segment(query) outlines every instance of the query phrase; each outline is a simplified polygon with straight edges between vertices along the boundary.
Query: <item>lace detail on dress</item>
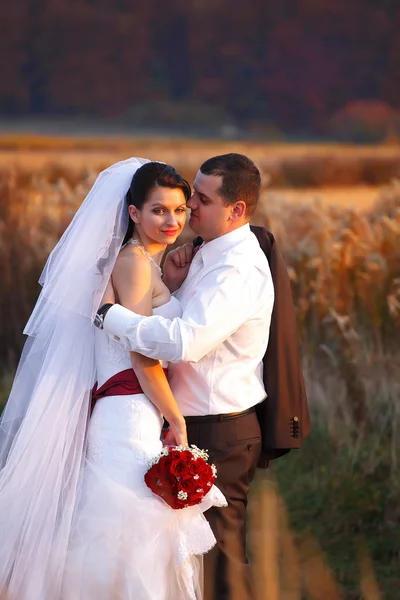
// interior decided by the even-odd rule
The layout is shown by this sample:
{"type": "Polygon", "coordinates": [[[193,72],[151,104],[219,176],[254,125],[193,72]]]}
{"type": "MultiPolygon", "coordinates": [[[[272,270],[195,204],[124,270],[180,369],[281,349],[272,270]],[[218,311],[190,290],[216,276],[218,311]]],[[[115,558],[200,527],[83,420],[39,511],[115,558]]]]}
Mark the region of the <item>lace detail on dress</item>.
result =
{"type": "Polygon", "coordinates": [[[195,588],[194,583],[195,578],[194,575],[194,570],[190,561],[188,559],[183,565],[180,570],[180,577],[182,582],[185,587],[188,600],[197,600],[195,588]]]}
{"type": "MultiPolygon", "coordinates": [[[[206,553],[215,545],[215,538],[206,519],[198,514],[198,506],[182,509],[177,516],[181,521],[178,529],[178,537],[176,547],[176,566],[181,587],[184,593],[184,597],[191,600],[197,600],[198,596],[196,593],[196,573],[193,565],[198,563],[193,563],[192,556],[198,556],[206,553]]],[[[223,505],[225,501],[221,493],[214,486],[210,493],[215,498],[217,507],[223,505]]]]}
{"type": "Polygon", "coordinates": [[[117,364],[126,361],[127,353],[126,349],[122,345],[116,341],[109,335],[107,333],[107,347],[106,352],[107,360],[112,364],[117,364]]]}
{"type": "Polygon", "coordinates": [[[122,396],[113,396],[102,398],[97,402],[90,421],[88,435],[88,450],[87,455],[89,460],[110,473],[122,473],[127,476],[131,483],[137,485],[142,488],[144,474],[148,464],[161,449],[162,445],[160,439],[162,420],[160,413],[144,394],[122,396]]]}

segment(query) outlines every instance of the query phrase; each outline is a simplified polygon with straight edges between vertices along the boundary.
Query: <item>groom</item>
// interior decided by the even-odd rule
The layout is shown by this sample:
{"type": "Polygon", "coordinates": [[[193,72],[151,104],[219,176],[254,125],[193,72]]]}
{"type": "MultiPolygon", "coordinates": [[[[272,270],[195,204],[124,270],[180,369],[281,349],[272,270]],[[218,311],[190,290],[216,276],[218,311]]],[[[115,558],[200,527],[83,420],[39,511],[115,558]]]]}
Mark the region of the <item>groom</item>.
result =
{"type": "Polygon", "coordinates": [[[128,349],[156,359],[170,361],[168,377],[171,388],[186,419],[189,443],[208,449],[210,459],[218,468],[217,484],[228,500],[226,508],[211,508],[206,514],[217,540],[217,545],[205,558],[205,600],[254,600],[255,594],[246,552],[246,511],[248,491],[260,457],[262,442],[259,422],[256,411],[266,397],[263,376],[263,359],[267,349],[274,301],[274,286],[268,261],[249,225],[260,195],[261,183],[259,170],[250,159],[240,154],[227,154],[209,159],[199,169],[194,184],[194,192],[188,203],[191,212],[189,226],[204,241],[196,253],[190,244],[169,253],[164,266],[164,281],[180,301],[183,313],[181,318],[170,320],[157,316],[147,317],[139,316],[118,305],[110,307],[104,320],[104,329],[128,349]]]}

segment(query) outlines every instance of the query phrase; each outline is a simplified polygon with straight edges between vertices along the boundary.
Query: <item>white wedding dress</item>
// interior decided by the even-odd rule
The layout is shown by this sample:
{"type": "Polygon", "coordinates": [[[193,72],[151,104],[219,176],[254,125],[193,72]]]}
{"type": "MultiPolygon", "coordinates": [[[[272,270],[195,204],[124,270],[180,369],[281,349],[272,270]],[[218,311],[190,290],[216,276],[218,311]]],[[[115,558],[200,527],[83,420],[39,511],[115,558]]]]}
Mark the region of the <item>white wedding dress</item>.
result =
{"type": "MultiPolygon", "coordinates": [[[[78,505],[76,509],[63,580],[61,600],[198,600],[202,598],[201,587],[202,573],[200,556],[210,550],[216,541],[202,512],[213,504],[223,506],[226,500],[214,485],[201,505],[174,511],[151,492],[144,482],[144,477],[149,461],[162,450],[161,436],[162,418],[157,408],[142,394],[104,397],[96,402],[88,427],[86,460],[78,505]]],[[[131,367],[129,352],[104,332],[96,330],[96,366],[99,387],[113,375],[131,367]]],[[[172,318],[181,314],[180,303],[172,296],[168,303],[154,310],[154,314],[172,318]]]]}

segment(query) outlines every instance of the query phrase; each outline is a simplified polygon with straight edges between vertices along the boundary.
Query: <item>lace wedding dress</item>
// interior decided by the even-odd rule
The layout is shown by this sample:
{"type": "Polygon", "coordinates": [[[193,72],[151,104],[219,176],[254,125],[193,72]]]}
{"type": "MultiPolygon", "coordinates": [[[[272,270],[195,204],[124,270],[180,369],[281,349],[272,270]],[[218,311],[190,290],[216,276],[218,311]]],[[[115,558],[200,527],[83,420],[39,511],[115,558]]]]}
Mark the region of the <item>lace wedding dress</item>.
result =
{"type": "MultiPolygon", "coordinates": [[[[201,600],[201,556],[214,545],[215,539],[202,512],[213,504],[224,505],[226,500],[214,485],[201,505],[174,511],[150,491],[143,479],[149,462],[163,448],[160,440],[162,417],[157,409],[142,392],[134,395],[101,397],[95,405],[88,427],[88,447],[79,503],[75,512],[73,530],[68,552],[62,590],[61,600],[201,600]]],[[[129,353],[103,331],[96,330],[96,361],[99,386],[115,374],[131,367],[129,353]]],[[[168,303],[153,311],[170,319],[180,315],[180,304],[173,296],[168,303]]]]}

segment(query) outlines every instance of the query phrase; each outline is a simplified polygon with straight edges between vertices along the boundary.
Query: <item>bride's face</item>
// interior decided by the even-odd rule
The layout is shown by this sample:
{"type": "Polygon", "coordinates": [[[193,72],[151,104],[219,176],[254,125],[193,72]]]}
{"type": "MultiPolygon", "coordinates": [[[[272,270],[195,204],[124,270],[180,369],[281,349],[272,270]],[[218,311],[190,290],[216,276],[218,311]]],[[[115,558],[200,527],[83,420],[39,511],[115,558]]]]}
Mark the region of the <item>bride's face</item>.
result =
{"type": "Polygon", "coordinates": [[[158,186],[151,190],[147,199],[142,208],[139,209],[132,205],[129,208],[129,213],[135,224],[135,228],[143,243],[156,243],[164,245],[172,244],[183,230],[186,219],[186,201],[182,191],[177,188],[170,188],[158,186]]]}

